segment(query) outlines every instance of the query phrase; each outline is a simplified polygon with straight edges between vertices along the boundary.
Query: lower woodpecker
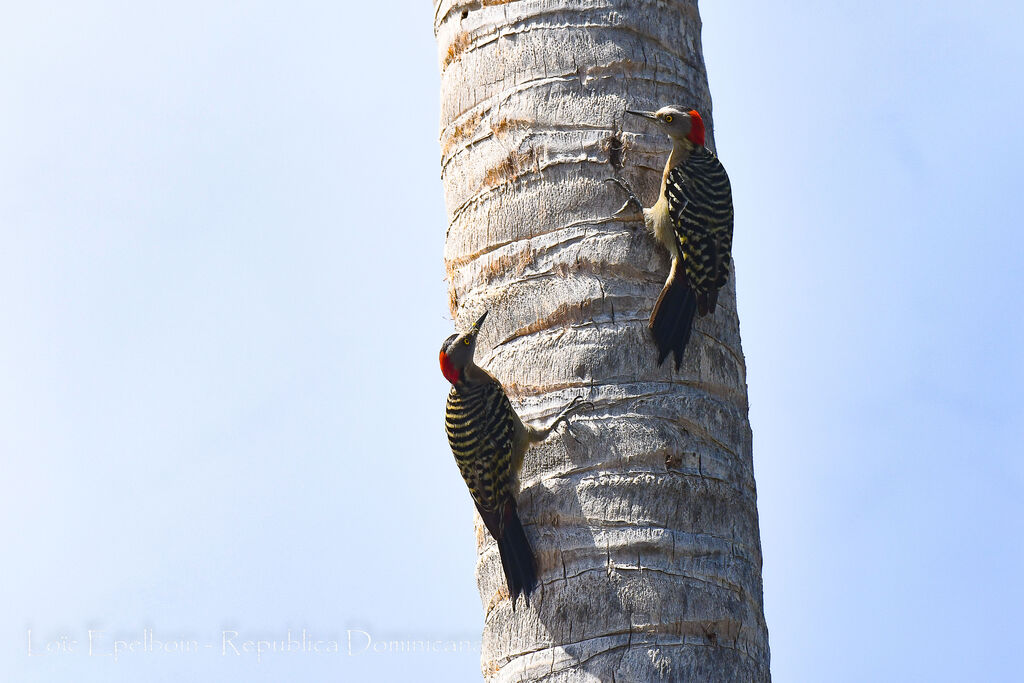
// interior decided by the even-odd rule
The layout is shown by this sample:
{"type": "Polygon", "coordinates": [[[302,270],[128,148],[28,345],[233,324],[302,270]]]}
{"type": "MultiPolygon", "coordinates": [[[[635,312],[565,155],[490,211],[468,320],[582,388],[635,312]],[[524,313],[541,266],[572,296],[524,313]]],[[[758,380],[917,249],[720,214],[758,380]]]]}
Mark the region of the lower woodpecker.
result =
{"type": "Polygon", "coordinates": [[[452,386],[447,398],[445,422],[449,442],[459,468],[478,511],[489,533],[496,541],[513,608],[520,593],[528,601],[538,582],[535,559],[518,513],[515,495],[524,454],[531,444],[542,441],[575,411],[588,405],[578,396],[563,409],[547,427],[541,429],[523,423],[513,408],[500,382],[473,362],[477,336],[486,317],[486,311],[466,333],[448,336],[440,349],[440,365],[442,373],[452,386]]]}

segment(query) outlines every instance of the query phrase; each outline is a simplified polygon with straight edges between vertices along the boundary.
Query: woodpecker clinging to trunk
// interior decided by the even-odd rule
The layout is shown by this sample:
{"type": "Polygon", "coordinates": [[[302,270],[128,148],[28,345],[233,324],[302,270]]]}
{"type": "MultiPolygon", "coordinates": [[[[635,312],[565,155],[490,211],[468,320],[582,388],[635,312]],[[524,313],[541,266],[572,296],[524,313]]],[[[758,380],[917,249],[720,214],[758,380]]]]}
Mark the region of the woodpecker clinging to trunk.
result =
{"type": "Polygon", "coordinates": [[[626,110],[631,114],[652,120],[672,141],[672,149],[664,169],[658,201],[650,208],[645,208],[633,192],[619,180],[612,179],[630,194],[630,199],[616,215],[621,215],[631,203],[642,212],[645,224],[669,251],[672,263],[669,276],[649,319],[649,325],[659,351],[659,365],[672,351],[677,371],[690,336],[695,312],[703,316],[714,312],[720,288],[726,283],[729,275],[733,226],[733,203],[728,175],[716,156],[705,145],[705,127],[699,112],[675,106],[665,106],[655,112],[626,110]]]}
{"type": "Polygon", "coordinates": [[[576,409],[590,404],[581,404],[582,397],[577,397],[559,413],[548,427],[541,429],[524,424],[512,407],[500,383],[486,371],[476,365],[473,360],[477,336],[486,316],[486,311],[465,334],[452,334],[441,346],[440,364],[443,375],[453,385],[447,399],[445,424],[450,446],[479,513],[492,537],[496,540],[513,607],[520,592],[528,599],[537,584],[535,560],[519,517],[515,498],[518,475],[528,445],[543,440],[576,409]]]}

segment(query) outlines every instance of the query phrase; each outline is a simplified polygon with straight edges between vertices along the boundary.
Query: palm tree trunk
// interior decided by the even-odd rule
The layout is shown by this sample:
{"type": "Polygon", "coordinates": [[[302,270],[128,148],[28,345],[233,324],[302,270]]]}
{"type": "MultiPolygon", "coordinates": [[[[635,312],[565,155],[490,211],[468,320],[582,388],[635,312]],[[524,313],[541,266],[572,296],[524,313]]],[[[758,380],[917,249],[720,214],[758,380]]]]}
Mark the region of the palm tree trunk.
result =
{"type": "MultiPolygon", "coordinates": [[[[442,173],[449,220],[445,251],[452,314],[463,329],[485,309],[490,312],[478,345],[477,360],[503,382],[524,420],[540,420],[581,392],[597,407],[528,452],[521,475],[520,512],[537,555],[541,586],[529,608],[508,601],[495,546],[478,522],[478,585],[485,612],[482,665],[485,678],[500,681],[769,680],[769,648],[762,604],[761,556],[743,360],[732,279],[723,292],[715,316],[699,319],[679,373],[669,361],[659,367],[646,321],[668,271],[668,256],[642,226],[607,221],[625,197],[604,179],[614,175],[629,181],[649,206],[654,201],[669,142],[622,115],[627,106],[649,109],[669,103],[690,105],[711,114],[696,1],[610,0],[437,0],[435,22],[442,76],[441,131],[442,173]]],[[[739,235],[751,218],[739,217],[739,235]]]]}

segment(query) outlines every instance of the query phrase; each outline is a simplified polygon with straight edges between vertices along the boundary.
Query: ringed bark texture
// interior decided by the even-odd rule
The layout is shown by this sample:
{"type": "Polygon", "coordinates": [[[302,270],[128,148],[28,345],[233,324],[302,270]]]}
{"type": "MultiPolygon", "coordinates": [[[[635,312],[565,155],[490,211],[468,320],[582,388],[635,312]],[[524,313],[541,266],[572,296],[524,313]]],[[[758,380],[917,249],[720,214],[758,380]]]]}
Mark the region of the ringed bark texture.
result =
{"type": "MultiPolygon", "coordinates": [[[[452,313],[463,330],[486,309],[490,312],[478,343],[477,361],[502,381],[525,421],[547,419],[579,393],[596,405],[526,454],[518,506],[537,557],[540,586],[528,609],[521,600],[512,611],[494,544],[478,524],[478,585],[485,613],[482,666],[485,679],[501,681],[769,680],[769,647],[762,605],[761,557],[745,379],[735,302],[735,274],[722,292],[715,315],[698,319],[680,372],[668,361],[659,367],[646,322],[668,272],[668,256],[642,225],[607,221],[626,197],[605,179],[614,175],[630,182],[649,207],[655,199],[670,143],[643,120],[623,120],[625,107],[651,109],[670,103],[694,106],[711,126],[711,106],[700,42],[700,20],[695,0],[438,0],[435,17],[441,73],[441,167],[449,221],[445,250],[452,313]]],[[[738,240],[753,221],[740,214],[735,225],[738,240]]]]}

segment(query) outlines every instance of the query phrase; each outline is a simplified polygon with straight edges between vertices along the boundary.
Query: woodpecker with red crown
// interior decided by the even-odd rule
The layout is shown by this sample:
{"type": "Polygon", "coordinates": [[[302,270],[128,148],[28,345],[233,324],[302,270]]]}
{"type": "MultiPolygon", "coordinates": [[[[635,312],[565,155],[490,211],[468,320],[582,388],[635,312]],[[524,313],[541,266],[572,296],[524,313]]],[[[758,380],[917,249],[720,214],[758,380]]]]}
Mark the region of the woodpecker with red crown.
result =
{"type": "Polygon", "coordinates": [[[610,179],[629,193],[629,199],[615,215],[620,218],[629,206],[642,213],[645,224],[668,250],[671,258],[670,274],[649,318],[649,325],[658,349],[660,365],[672,352],[678,371],[691,333],[695,313],[704,316],[714,312],[720,290],[728,280],[731,257],[734,212],[729,178],[718,158],[705,145],[705,125],[698,111],[677,106],[666,106],[654,112],[626,110],[631,114],[653,121],[671,140],[672,149],[664,169],[658,201],[650,208],[645,208],[630,188],[618,179],[610,179]]]}
{"type": "Polygon", "coordinates": [[[543,440],[575,411],[591,404],[586,403],[578,396],[564,408],[546,428],[540,429],[523,423],[513,408],[500,382],[473,362],[478,333],[487,315],[486,311],[466,333],[448,336],[440,349],[441,374],[453,385],[447,399],[445,421],[449,442],[459,468],[485,526],[496,542],[513,607],[519,594],[523,594],[527,602],[537,584],[536,563],[518,513],[515,496],[524,455],[530,445],[543,440]]]}

